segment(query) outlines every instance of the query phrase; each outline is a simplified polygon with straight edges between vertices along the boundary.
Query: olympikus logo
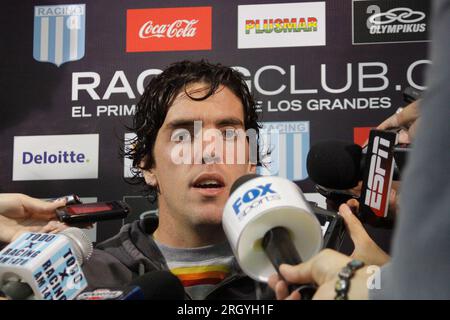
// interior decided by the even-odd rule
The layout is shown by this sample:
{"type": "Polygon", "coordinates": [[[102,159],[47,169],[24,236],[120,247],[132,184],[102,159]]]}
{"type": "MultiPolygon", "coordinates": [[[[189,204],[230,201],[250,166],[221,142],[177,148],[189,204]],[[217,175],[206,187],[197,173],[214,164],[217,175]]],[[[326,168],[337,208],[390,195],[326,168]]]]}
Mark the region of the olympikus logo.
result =
{"type": "Polygon", "coordinates": [[[296,32],[314,32],[318,30],[318,19],[314,17],[309,17],[307,18],[293,18],[259,19],[254,20],[248,19],[245,23],[245,33],[249,34],[253,32],[257,34],[267,33],[271,33],[273,32],[277,33],[296,32]]]}
{"type": "Polygon", "coordinates": [[[161,38],[167,37],[168,38],[177,38],[194,37],[196,34],[197,28],[193,27],[200,21],[193,19],[191,20],[177,20],[170,24],[154,24],[151,20],[142,25],[139,31],[139,37],[142,39],[154,37],[161,38]]]}
{"type": "Polygon", "coordinates": [[[395,8],[390,10],[386,12],[374,14],[368,18],[368,19],[371,24],[380,25],[388,24],[397,21],[401,23],[413,23],[421,21],[426,17],[425,13],[418,11],[414,11],[409,8],[395,8]]]}
{"type": "Polygon", "coordinates": [[[176,51],[193,50],[211,50],[212,40],[212,7],[184,7],[180,8],[132,9],[127,10],[126,52],[132,52],[176,51]]]}
{"type": "Polygon", "coordinates": [[[426,13],[419,11],[414,11],[406,7],[395,8],[388,11],[371,15],[368,19],[367,24],[370,34],[400,33],[422,32],[426,31],[426,23],[418,23],[426,18],[426,13]],[[402,24],[392,24],[397,22],[402,24]]]}
{"type": "Polygon", "coordinates": [[[379,0],[352,0],[353,37],[353,44],[370,44],[383,43],[412,42],[429,41],[429,31],[430,1],[392,0],[393,1],[379,0]]]}
{"type": "Polygon", "coordinates": [[[381,149],[381,145],[387,149],[389,148],[390,144],[389,140],[383,139],[385,138],[375,137],[372,150],[372,154],[370,162],[369,174],[368,178],[367,189],[364,203],[374,209],[379,211],[383,202],[383,188],[386,175],[386,168],[382,168],[382,163],[385,163],[388,158],[388,152],[381,149]]]}

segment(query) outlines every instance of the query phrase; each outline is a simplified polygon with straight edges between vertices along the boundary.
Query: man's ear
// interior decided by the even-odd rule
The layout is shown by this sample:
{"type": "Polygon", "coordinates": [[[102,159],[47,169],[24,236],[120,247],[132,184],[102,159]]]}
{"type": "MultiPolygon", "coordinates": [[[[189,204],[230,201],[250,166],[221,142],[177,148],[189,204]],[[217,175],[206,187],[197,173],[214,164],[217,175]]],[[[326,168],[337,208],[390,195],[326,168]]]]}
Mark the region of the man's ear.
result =
{"type": "Polygon", "coordinates": [[[142,170],[143,174],[146,184],[151,186],[153,187],[157,187],[158,183],[157,178],[155,174],[152,170],[142,170]]]}
{"type": "Polygon", "coordinates": [[[158,183],[156,175],[153,169],[147,169],[149,170],[144,169],[146,162],[147,159],[144,158],[140,163],[140,166],[139,166],[144,177],[144,179],[147,185],[149,185],[153,187],[157,187],[158,183]]]}

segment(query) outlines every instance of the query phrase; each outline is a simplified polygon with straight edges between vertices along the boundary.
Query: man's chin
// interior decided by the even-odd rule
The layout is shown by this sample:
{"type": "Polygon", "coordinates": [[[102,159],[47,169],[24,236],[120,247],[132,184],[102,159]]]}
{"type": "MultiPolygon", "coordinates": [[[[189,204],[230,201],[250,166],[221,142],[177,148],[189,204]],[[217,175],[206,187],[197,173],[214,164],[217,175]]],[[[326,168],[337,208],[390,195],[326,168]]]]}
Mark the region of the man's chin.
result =
{"type": "Polygon", "coordinates": [[[217,225],[217,226],[222,224],[222,213],[219,214],[221,215],[216,215],[200,216],[199,219],[198,224],[210,225],[213,226],[217,225]]]}
{"type": "Polygon", "coordinates": [[[205,226],[210,225],[211,227],[216,226],[222,225],[222,220],[223,212],[224,211],[220,210],[215,209],[217,210],[202,210],[198,212],[195,215],[196,224],[199,225],[203,225],[205,226]]]}

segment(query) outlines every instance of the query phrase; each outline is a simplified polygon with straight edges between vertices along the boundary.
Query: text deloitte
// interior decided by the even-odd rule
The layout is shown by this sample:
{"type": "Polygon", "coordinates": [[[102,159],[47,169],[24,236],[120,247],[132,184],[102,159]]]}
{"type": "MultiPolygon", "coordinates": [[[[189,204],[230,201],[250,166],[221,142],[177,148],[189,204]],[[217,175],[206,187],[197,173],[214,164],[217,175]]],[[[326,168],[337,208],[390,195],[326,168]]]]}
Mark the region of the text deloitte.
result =
{"type": "Polygon", "coordinates": [[[41,154],[34,154],[31,152],[23,152],[22,157],[22,164],[28,164],[32,163],[39,164],[44,164],[51,163],[49,164],[58,163],[85,163],[87,160],[85,154],[81,153],[77,153],[74,151],[58,151],[58,153],[49,153],[45,151],[41,154]]]}

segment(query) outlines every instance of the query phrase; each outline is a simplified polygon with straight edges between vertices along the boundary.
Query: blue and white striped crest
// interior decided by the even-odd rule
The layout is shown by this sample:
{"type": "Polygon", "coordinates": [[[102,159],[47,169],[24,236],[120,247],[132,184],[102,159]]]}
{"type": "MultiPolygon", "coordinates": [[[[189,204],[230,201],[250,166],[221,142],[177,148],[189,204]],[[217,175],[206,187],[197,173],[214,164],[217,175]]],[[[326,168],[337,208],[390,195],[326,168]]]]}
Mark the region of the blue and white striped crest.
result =
{"type": "Polygon", "coordinates": [[[306,159],[310,146],[310,142],[309,121],[299,121],[293,122],[288,121],[284,122],[266,122],[262,123],[263,128],[260,131],[260,150],[263,155],[270,151],[270,154],[262,157],[262,163],[266,165],[263,167],[258,167],[258,174],[265,175],[275,175],[286,178],[292,181],[303,180],[308,177],[306,166],[306,159]]]}
{"type": "Polygon", "coordinates": [[[65,62],[79,60],[84,56],[85,50],[85,4],[73,4],[71,5],[35,6],[34,19],[34,31],[33,56],[37,61],[46,62],[55,63],[58,67],[65,62]]]}

